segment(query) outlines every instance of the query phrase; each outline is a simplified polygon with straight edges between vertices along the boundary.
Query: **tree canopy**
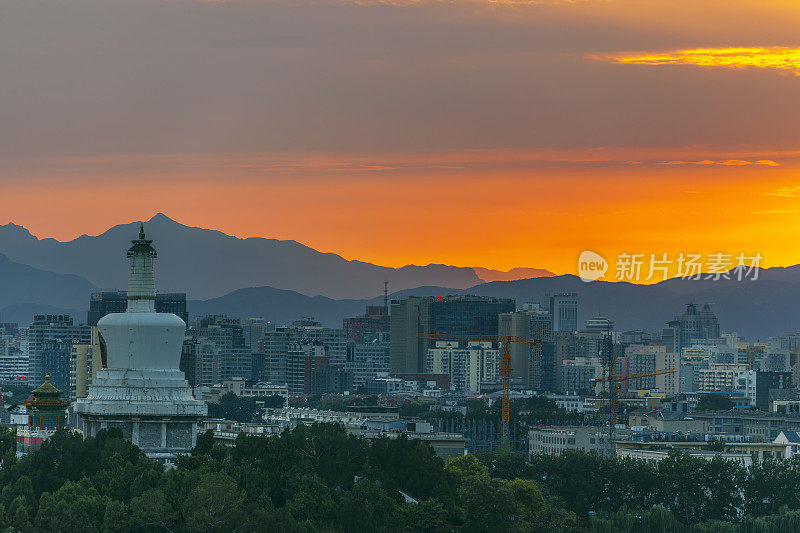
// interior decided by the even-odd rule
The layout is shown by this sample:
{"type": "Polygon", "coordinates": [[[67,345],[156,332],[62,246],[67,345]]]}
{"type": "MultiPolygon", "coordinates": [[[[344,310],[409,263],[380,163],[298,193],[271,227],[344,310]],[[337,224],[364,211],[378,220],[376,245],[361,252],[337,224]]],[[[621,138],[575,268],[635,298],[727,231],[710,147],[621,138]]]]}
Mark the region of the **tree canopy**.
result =
{"type": "Polygon", "coordinates": [[[339,425],[318,424],[298,427],[273,436],[239,436],[233,447],[216,444],[211,433],[201,434],[191,456],[180,456],[172,470],[150,459],[113,429],[87,439],[64,431],[56,433],[39,450],[21,458],[6,452],[0,474],[0,528],[10,531],[163,531],[168,532],[293,531],[566,532],[603,533],[656,531],[700,533],[797,531],[800,524],[800,467],[792,461],[767,461],[748,467],[718,458],[707,462],[676,450],[658,464],[571,451],[557,456],[536,455],[529,459],[509,451],[461,456],[444,463],[426,442],[401,436],[370,441],[350,434],[339,425]]]}

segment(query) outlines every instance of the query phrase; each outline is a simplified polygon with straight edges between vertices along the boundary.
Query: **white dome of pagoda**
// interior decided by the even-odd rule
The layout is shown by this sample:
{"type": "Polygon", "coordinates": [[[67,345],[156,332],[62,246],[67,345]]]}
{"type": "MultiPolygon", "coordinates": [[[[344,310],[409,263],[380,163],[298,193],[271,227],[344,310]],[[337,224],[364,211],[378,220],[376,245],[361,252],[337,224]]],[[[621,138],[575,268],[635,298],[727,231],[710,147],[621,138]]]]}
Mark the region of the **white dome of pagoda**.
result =
{"type": "Polygon", "coordinates": [[[108,314],[98,322],[98,329],[105,347],[107,369],[178,369],[186,326],[182,319],[171,313],[155,313],[155,288],[153,268],[153,260],[156,256],[156,250],[151,246],[152,241],[145,238],[143,227],[140,227],[139,239],[132,241],[133,246],[127,251],[131,264],[127,295],[128,301],[127,312],[108,314]]]}

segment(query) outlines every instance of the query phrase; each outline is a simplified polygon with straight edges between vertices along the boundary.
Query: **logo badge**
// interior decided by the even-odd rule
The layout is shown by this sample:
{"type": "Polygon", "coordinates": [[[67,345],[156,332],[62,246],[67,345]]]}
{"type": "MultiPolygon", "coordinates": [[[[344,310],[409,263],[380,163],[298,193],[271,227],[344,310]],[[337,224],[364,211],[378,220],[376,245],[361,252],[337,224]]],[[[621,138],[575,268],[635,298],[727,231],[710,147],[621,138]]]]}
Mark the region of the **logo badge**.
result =
{"type": "Polygon", "coordinates": [[[608,262],[601,256],[593,251],[585,250],[580,254],[578,262],[578,274],[582,281],[589,282],[597,280],[604,276],[608,270],[608,262]]]}

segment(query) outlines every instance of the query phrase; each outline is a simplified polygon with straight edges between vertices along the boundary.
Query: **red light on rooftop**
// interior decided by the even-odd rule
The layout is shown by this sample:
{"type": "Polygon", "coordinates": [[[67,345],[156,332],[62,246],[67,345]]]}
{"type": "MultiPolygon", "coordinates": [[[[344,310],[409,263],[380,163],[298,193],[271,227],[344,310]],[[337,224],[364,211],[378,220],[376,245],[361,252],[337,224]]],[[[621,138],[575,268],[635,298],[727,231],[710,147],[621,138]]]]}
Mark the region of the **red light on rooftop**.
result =
{"type": "Polygon", "coordinates": [[[439,301],[443,301],[443,296],[437,296],[437,300],[439,301]]]}

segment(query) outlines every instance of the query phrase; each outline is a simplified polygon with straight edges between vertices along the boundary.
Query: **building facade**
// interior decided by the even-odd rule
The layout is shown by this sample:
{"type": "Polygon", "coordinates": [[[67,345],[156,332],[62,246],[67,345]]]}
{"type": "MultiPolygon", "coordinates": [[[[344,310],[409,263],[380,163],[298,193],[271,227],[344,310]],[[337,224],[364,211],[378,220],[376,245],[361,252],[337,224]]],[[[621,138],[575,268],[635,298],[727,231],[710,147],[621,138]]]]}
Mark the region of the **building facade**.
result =
{"type": "Polygon", "coordinates": [[[515,299],[463,295],[451,296],[411,297],[392,300],[391,304],[390,327],[391,345],[390,358],[392,373],[417,373],[424,372],[427,352],[434,342],[425,335],[498,335],[499,314],[516,311],[515,299]]]}

